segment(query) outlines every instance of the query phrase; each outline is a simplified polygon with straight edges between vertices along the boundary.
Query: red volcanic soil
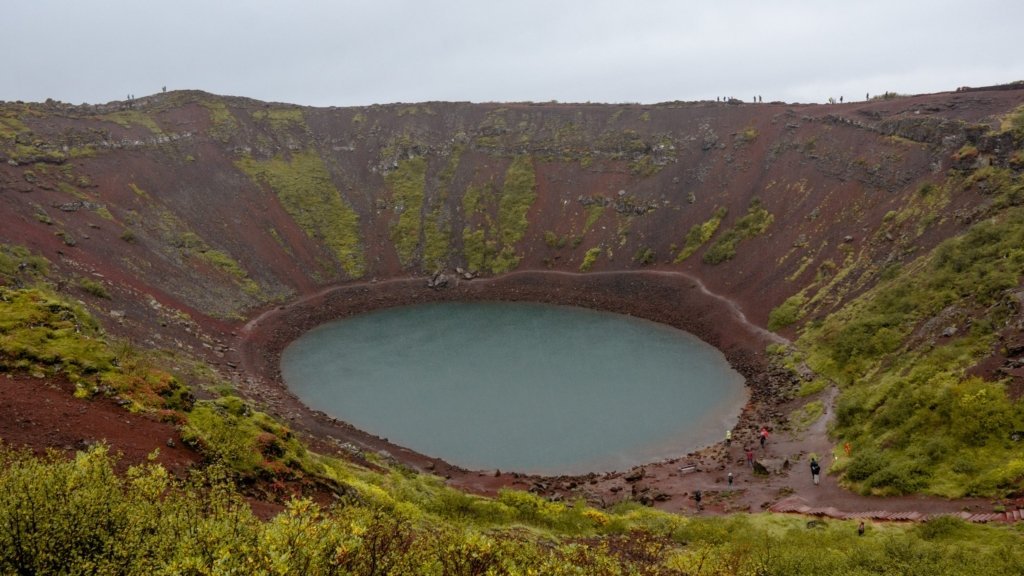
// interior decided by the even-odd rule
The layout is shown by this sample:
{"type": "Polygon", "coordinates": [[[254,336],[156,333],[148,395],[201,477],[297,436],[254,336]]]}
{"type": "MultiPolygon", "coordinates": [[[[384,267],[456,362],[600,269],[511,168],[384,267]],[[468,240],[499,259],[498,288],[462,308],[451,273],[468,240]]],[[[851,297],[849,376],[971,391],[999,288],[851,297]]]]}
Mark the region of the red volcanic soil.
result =
{"type": "Polygon", "coordinates": [[[130,413],[113,399],[102,397],[83,399],[73,396],[74,386],[67,381],[38,379],[22,375],[7,375],[0,379],[0,438],[6,445],[16,448],[29,447],[39,455],[49,448],[70,454],[98,443],[106,443],[110,448],[111,453],[120,457],[119,464],[121,468],[148,461],[150,455],[156,453],[155,461],[173,473],[181,475],[201,460],[201,456],[184,444],[175,424],[155,420],[151,415],[130,413]]]}

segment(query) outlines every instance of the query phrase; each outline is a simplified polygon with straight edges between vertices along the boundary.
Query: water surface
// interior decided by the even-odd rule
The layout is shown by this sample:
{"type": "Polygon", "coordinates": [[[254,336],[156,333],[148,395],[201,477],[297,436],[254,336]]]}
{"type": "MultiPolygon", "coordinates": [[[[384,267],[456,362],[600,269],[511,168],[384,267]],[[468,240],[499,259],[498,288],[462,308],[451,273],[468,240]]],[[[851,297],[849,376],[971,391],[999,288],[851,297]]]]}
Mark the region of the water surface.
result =
{"type": "Polygon", "coordinates": [[[381,310],[322,325],[297,338],[282,354],[282,374],[288,386],[308,405],[407,448],[471,469],[490,469],[549,474],[615,470],[667,457],[676,457],[722,439],[726,429],[734,425],[746,398],[743,377],[729,367],[721,352],[684,331],[632,317],[571,307],[521,303],[484,302],[427,304],[381,310]]]}

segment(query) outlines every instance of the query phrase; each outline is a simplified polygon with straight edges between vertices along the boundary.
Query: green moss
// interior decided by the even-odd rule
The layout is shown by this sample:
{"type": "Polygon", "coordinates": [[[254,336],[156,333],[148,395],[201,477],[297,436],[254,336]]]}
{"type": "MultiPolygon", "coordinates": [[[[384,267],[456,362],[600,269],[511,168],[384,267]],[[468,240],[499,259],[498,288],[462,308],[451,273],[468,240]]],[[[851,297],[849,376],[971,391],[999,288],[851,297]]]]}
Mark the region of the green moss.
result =
{"type": "Polygon", "coordinates": [[[294,478],[302,475],[305,470],[313,467],[305,449],[288,428],[279,424],[264,413],[253,410],[238,397],[228,396],[212,401],[199,401],[187,416],[187,423],[182,430],[183,441],[193,444],[214,457],[223,461],[233,469],[245,475],[269,478],[294,478]]]}
{"type": "Polygon", "coordinates": [[[424,193],[427,163],[423,157],[400,160],[396,169],[385,174],[385,181],[390,189],[398,220],[392,225],[390,234],[400,261],[405,268],[413,263],[416,250],[420,243],[423,215],[424,193]]]}
{"type": "Polygon", "coordinates": [[[933,253],[892,272],[892,277],[817,324],[807,326],[797,344],[807,353],[807,363],[815,370],[844,386],[836,411],[835,433],[855,447],[853,457],[845,469],[847,481],[866,492],[893,493],[922,490],[953,497],[966,494],[997,495],[1023,487],[1024,461],[1009,434],[1024,422],[1024,403],[1009,401],[1001,383],[986,382],[965,376],[965,371],[990,353],[997,327],[1005,324],[1007,311],[1001,304],[1018,285],[1024,270],[1024,209],[1014,208],[978,223],[961,236],[943,242],[933,253]],[[930,335],[923,326],[943,311],[970,307],[974,321],[953,337],[939,338],[940,323],[930,335]],[[910,334],[925,329],[925,337],[907,341],[910,334]],[[885,446],[884,459],[870,447],[885,446]],[[961,462],[967,453],[975,464],[961,462]]]}
{"type": "Polygon", "coordinates": [[[724,207],[717,207],[709,219],[703,223],[692,226],[688,232],[682,248],[677,255],[674,261],[676,263],[681,263],[693,254],[711,238],[718,229],[722,221],[727,214],[727,209],[724,207]]]}
{"type": "Polygon", "coordinates": [[[142,198],[150,198],[147,192],[134,183],[129,183],[129,188],[138,196],[142,198]]]}
{"type": "Polygon", "coordinates": [[[424,266],[434,270],[443,268],[450,255],[451,222],[448,213],[448,199],[452,192],[451,187],[465,147],[458,144],[453,147],[445,167],[438,176],[438,191],[425,218],[424,227],[424,249],[423,258],[424,266]]]}
{"type": "Polygon", "coordinates": [[[268,121],[272,130],[278,133],[288,132],[295,129],[305,131],[307,130],[305,119],[302,109],[295,107],[288,107],[286,108],[272,108],[264,110],[257,110],[252,113],[253,118],[260,121],[268,121]]]}
{"type": "Polygon", "coordinates": [[[144,112],[137,110],[124,110],[116,112],[110,113],[100,116],[101,119],[116,123],[125,128],[130,128],[137,125],[147,128],[151,132],[155,134],[162,134],[163,131],[153,118],[144,112]]]}
{"type": "Polygon", "coordinates": [[[803,313],[803,307],[806,303],[806,298],[801,292],[790,297],[785,301],[769,313],[768,329],[774,331],[791,325],[802,317],[803,313]]]}
{"type": "Polygon", "coordinates": [[[793,411],[789,416],[789,420],[790,424],[795,431],[800,432],[805,431],[819,419],[824,415],[824,403],[820,400],[814,400],[793,411]]]}
{"type": "Polygon", "coordinates": [[[584,223],[582,234],[586,234],[596,223],[604,212],[605,206],[598,204],[592,204],[585,209],[586,215],[586,219],[584,223]]]}
{"type": "Polygon", "coordinates": [[[532,160],[527,156],[520,156],[515,158],[507,170],[499,203],[498,220],[501,240],[504,247],[512,247],[524,237],[528,224],[527,215],[536,197],[536,184],[532,160]]]}
{"type": "Polygon", "coordinates": [[[651,247],[641,246],[633,256],[633,260],[643,266],[653,264],[656,259],[656,253],[651,247]]]}
{"type": "Polygon", "coordinates": [[[579,267],[580,272],[584,272],[589,271],[596,262],[602,251],[602,247],[599,246],[588,249],[585,254],[584,258],[579,267]]]}
{"type": "Polygon", "coordinates": [[[43,257],[34,254],[25,247],[16,245],[0,244],[0,285],[14,283],[15,279],[19,281],[44,278],[49,272],[49,261],[43,257]]]}
{"type": "Polygon", "coordinates": [[[236,162],[237,166],[254,180],[267,183],[276,194],[285,209],[310,238],[320,241],[337,259],[344,271],[351,277],[361,277],[365,272],[365,261],[360,247],[359,226],[359,217],[334,186],[321,158],[314,151],[296,152],[289,158],[278,157],[270,160],[258,161],[247,156],[236,162]]]}
{"type": "Polygon", "coordinates": [[[208,109],[211,121],[210,134],[223,142],[225,142],[238,131],[238,123],[235,117],[225,103],[219,100],[206,100],[201,102],[204,107],[208,109]]]}
{"type": "Polygon", "coordinates": [[[448,258],[450,247],[451,225],[445,218],[439,207],[427,213],[424,224],[424,238],[423,261],[425,267],[435,270],[443,268],[448,258]]]}
{"type": "Polygon", "coordinates": [[[110,295],[106,288],[102,283],[85,278],[78,280],[79,287],[86,292],[94,296],[105,299],[110,299],[110,295]]]}
{"type": "Polygon", "coordinates": [[[527,215],[536,197],[536,186],[532,160],[525,155],[514,159],[506,172],[501,192],[496,197],[487,187],[469,186],[462,199],[463,210],[467,222],[463,232],[464,255],[470,270],[487,270],[496,274],[510,271],[517,266],[521,258],[516,249],[516,245],[524,236],[528,226],[527,215]],[[496,209],[497,219],[490,218],[491,211],[496,209]]]}
{"type": "Polygon", "coordinates": [[[755,128],[751,127],[747,127],[736,135],[736,139],[738,143],[747,144],[754,142],[757,138],[759,134],[755,128]]]}
{"type": "Polygon", "coordinates": [[[774,219],[773,215],[763,208],[759,200],[755,199],[751,204],[746,215],[739,219],[733,227],[721,236],[716,242],[712,244],[704,254],[702,260],[708,264],[717,264],[728,260],[734,257],[736,252],[736,246],[743,240],[752,238],[766,231],[774,219]]]}
{"type": "Polygon", "coordinates": [[[207,247],[203,247],[196,252],[200,258],[222,271],[228,274],[241,284],[243,290],[252,295],[257,295],[260,291],[258,284],[250,278],[247,273],[238,262],[233,259],[228,253],[207,247]]]}

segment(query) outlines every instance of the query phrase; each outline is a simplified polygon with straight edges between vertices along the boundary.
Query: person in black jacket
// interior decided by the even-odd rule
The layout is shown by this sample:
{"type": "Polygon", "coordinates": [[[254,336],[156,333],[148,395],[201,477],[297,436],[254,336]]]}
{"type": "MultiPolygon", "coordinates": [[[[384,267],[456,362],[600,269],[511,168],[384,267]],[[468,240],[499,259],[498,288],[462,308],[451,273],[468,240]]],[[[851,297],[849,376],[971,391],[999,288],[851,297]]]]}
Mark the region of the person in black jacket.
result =
{"type": "Polygon", "coordinates": [[[816,486],[819,484],[820,474],[821,469],[819,464],[816,459],[812,458],[810,463],[810,467],[812,475],[813,482],[816,486]]]}

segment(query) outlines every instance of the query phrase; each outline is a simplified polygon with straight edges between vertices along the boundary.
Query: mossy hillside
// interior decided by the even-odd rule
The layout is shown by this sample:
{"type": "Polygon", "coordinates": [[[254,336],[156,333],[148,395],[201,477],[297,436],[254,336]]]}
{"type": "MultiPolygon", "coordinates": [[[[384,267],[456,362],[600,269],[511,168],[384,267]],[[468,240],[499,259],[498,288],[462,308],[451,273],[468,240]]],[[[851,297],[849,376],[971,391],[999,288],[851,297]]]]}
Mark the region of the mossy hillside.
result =
{"type": "Polygon", "coordinates": [[[227,142],[238,130],[238,122],[230,110],[224,102],[219,100],[204,100],[200,103],[209,111],[211,126],[209,130],[210,134],[223,142],[227,142]]]}
{"type": "Polygon", "coordinates": [[[163,130],[152,116],[140,110],[129,109],[131,110],[123,110],[102,115],[100,119],[115,123],[124,128],[130,128],[134,126],[140,126],[145,128],[154,134],[162,134],[163,130]]]}
{"type": "Polygon", "coordinates": [[[187,423],[182,429],[182,440],[200,448],[205,453],[225,463],[234,471],[245,477],[258,477],[266,479],[301,477],[305,471],[318,470],[304,447],[288,428],[278,423],[264,413],[254,410],[238,397],[229,395],[218,399],[197,402],[187,414],[187,423]]]}
{"type": "Polygon", "coordinates": [[[133,409],[180,407],[187,403],[187,391],[169,374],[151,367],[134,347],[123,343],[110,342],[96,321],[81,307],[40,288],[12,289],[0,287],[0,371],[23,372],[41,377],[61,375],[73,383],[81,397],[103,392],[131,397],[133,409]]]}
{"type": "Polygon", "coordinates": [[[358,215],[333,184],[322,160],[314,151],[294,152],[289,158],[277,157],[266,160],[257,160],[250,157],[244,157],[236,162],[237,166],[255,181],[267,183],[277,196],[288,213],[310,238],[322,242],[331,252],[347,275],[353,278],[361,277],[365,272],[365,257],[361,249],[359,219],[358,215]]]}
{"type": "Polygon", "coordinates": [[[501,191],[498,195],[488,186],[470,186],[465,192],[462,202],[466,224],[463,230],[463,247],[468,269],[476,271],[489,271],[496,274],[510,271],[517,266],[521,258],[515,246],[524,237],[529,224],[527,216],[536,198],[536,183],[532,159],[528,156],[519,156],[514,159],[506,171],[501,191]],[[491,216],[496,212],[496,218],[491,216]]]}
{"type": "Polygon", "coordinates": [[[16,245],[0,244],[0,286],[31,283],[46,276],[49,271],[49,261],[44,257],[34,254],[25,247],[16,245]]]}
{"type": "Polygon", "coordinates": [[[627,505],[607,513],[578,505],[552,503],[523,492],[505,492],[493,501],[454,492],[424,479],[395,472],[375,475],[387,481],[378,485],[362,482],[354,472],[339,504],[326,509],[304,498],[290,499],[283,511],[266,522],[256,518],[222,466],[213,466],[185,480],[176,479],[159,465],[136,465],[120,476],[106,448],[100,445],[69,460],[55,454],[42,458],[0,447],[0,571],[14,573],[214,573],[333,575],[337,574],[451,575],[456,574],[600,574],[604,575],[771,574],[780,576],[817,574],[974,574],[979,576],[1015,574],[1024,561],[1021,533],[1008,528],[968,524],[956,518],[939,518],[920,525],[871,525],[864,536],[857,535],[854,521],[824,521],[809,525],[804,518],[772,515],[688,518],[627,505]]]}
{"type": "Polygon", "coordinates": [[[413,264],[417,249],[421,243],[427,162],[422,156],[400,160],[397,167],[386,174],[384,179],[391,193],[391,198],[397,218],[390,231],[390,236],[403,267],[408,267],[413,264]]]}
{"type": "Polygon", "coordinates": [[[453,194],[452,185],[465,147],[460,144],[456,144],[449,153],[449,157],[444,169],[439,174],[437,180],[437,192],[431,200],[424,221],[424,233],[423,266],[429,270],[439,270],[443,268],[450,258],[452,227],[448,204],[448,200],[453,194]]]}
{"type": "Polygon", "coordinates": [[[943,242],[933,252],[892,273],[890,278],[821,322],[807,325],[798,342],[812,368],[839,383],[842,388],[834,431],[839,442],[853,445],[853,458],[839,463],[845,479],[865,492],[898,493],[923,491],[948,496],[999,495],[1024,488],[1024,453],[1010,435],[1024,426],[1024,402],[1009,400],[1001,382],[987,382],[966,375],[966,370],[990,353],[996,333],[1009,320],[1015,308],[1012,293],[1019,288],[1024,269],[1024,208],[1010,208],[977,224],[962,235],[943,242]],[[952,323],[954,330],[951,336],[939,335],[952,323]],[[970,324],[958,319],[972,318],[970,324]]]}
{"type": "Polygon", "coordinates": [[[284,108],[272,108],[264,110],[256,110],[251,113],[254,120],[261,121],[265,121],[269,123],[273,131],[278,132],[285,132],[290,130],[297,129],[304,131],[307,129],[303,112],[300,108],[292,107],[284,108]]]}

